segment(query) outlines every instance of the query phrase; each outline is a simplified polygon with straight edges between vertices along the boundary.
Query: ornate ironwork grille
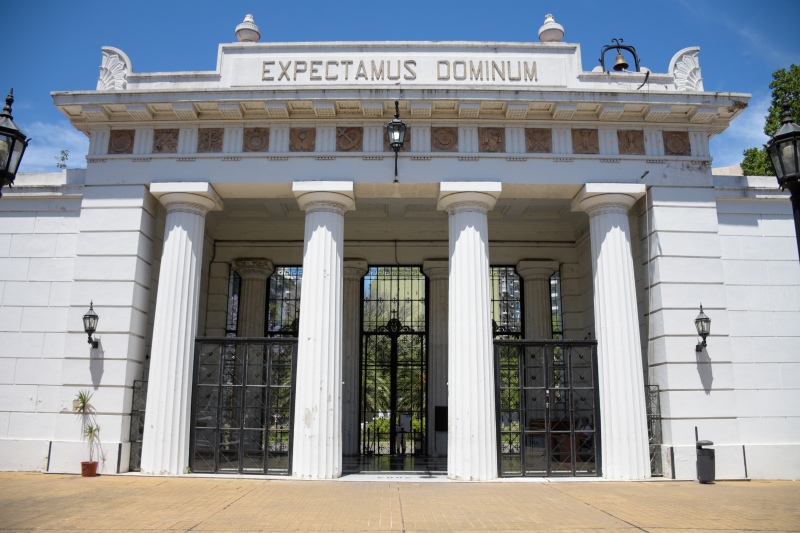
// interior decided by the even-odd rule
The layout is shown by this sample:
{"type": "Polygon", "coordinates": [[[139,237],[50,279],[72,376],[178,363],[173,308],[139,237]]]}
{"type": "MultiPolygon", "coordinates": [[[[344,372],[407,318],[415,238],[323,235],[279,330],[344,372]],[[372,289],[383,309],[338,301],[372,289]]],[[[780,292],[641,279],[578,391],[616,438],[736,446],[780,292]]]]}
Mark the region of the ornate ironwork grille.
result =
{"type": "Polygon", "coordinates": [[[276,267],[269,281],[267,320],[265,336],[270,337],[279,337],[283,336],[296,337],[299,330],[299,315],[302,280],[302,267],[276,267]]]}
{"type": "Polygon", "coordinates": [[[663,467],[661,451],[661,445],[663,445],[660,403],[660,391],[657,385],[646,386],[646,407],[648,428],[651,475],[656,476],[663,476],[663,467]]]}
{"type": "Polygon", "coordinates": [[[291,474],[291,445],[297,340],[293,338],[270,339],[218,338],[197,338],[195,348],[195,364],[190,465],[193,472],[219,473],[236,473],[291,474]]]}
{"type": "Polygon", "coordinates": [[[239,302],[241,290],[241,278],[237,272],[231,268],[229,276],[229,282],[225,337],[236,337],[238,328],[238,324],[239,302]]]}
{"type": "Polygon", "coordinates": [[[142,443],[146,405],[147,389],[148,382],[144,380],[135,380],[133,386],[130,433],[130,440],[131,446],[129,462],[129,471],[136,472],[140,470],[141,462],[142,443]]]}
{"type": "Polygon", "coordinates": [[[364,455],[406,454],[419,455],[426,453],[427,367],[426,300],[426,279],[419,267],[371,267],[363,280],[362,335],[361,362],[360,449],[364,455]]]}
{"type": "Polygon", "coordinates": [[[490,278],[492,305],[492,323],[494,338],[511,339],[523,337],[522,286],[520,278],[513,267],[500,267],[496,266],[490,268],[490,278]]]}
{"type": "Polygon", "coordinates": [[[498,466],[500,476],[600,476],[600,436],[598,404],[594,385],[596,381],[596,341],[525,341],[495,340],[495,356],[497,387],[498,425],[498,466]]]}

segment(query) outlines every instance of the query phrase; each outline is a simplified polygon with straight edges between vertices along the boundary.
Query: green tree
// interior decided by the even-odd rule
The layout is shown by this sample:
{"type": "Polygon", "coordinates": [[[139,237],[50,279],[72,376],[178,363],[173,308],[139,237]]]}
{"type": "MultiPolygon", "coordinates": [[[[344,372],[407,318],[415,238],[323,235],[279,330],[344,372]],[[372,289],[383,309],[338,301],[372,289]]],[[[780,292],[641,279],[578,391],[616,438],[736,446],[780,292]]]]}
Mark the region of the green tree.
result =
{"type": "MultiPolygon", "coordinates": [[[[773,74],[773,80],[769,86],[772,90],[772,98],[771,105],[765,120],[764,133],[770,137],[774,135],[779,128],[782,120],[783,112],[782,104],[785,99],[790,103],[793,118],[796,122],[800,122],[800,66],[792,64],[788,69],[778,69],[773,74]]],[[[743,175],[774,175],[774,171],[764,148],[755,147],[743,151],[744,158],[741,164],[743,175]]]]}
{"type": "Polygon", "coordinates": [[[60,151],[60,156],[54,156],[56,163],[57,168],[62,169],[67,169],[67,163],[69,156],[69,150],[64,149],[60,151]]]}

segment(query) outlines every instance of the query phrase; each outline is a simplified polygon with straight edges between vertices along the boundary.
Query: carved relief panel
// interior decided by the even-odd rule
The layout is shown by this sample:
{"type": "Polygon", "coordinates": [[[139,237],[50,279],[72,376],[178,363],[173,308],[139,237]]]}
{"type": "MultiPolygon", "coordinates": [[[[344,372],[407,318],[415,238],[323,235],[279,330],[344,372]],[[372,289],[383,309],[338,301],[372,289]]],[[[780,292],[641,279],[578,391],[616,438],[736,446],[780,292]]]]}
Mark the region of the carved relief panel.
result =
{"type": "Polygon", "coordinates": [[[363,127],[336,127],[336,150],[342,152],[358,152],[363,151],[363,127]]]}
{"type": "Polygon", "coordinates": [[[572,132],[573,154],[599,154],[599,144],[598,131],[595,129],[573,129],[572,132]]]}
{"type": "Polygon", "coordinates": [[[312,152],[315,150],[316,132],[316,128],[290,128],[290,139],[289,148],[290,152],[312,152]]]}
{"type": "Polygon", "coordinates": [[[199,128],[198,132],[197,151],[199,153],[221,153],[223,149],[224,128],[199,128]]]}
{"type": "Polygon", "coordinates": [[[531,153],[552,153],[552,130],[543,128],[525,128],[525,134],[526,152],[531,153]]]}
{"type": "Polygon", "coordinates": [[[132,154],[134,141],[134,130],[112,130],[110,133],[108,149],[108,154],[132,154]]]}
{"type": "Polygon", "coordinates": [[[691,149],[689,139],[688,132],[678,132],[664,131],[663,134],[665,155],[670,156],[686,156],[691,155],[691,149]]]}
{"type": "Polygon", "coordinates": [[[458,129],[455,127],[431,127],[431,152],[458,152],[458,129]]]}
{"type": "Polygon", "coordinates": [[[242,152],[264,152],[268,150],[269,144],[269,136],[270,130],[267,128],[245,128],[244,131],[242,152]]]}
{"type": "Polygon", "coordinates": [[[620,155],[645,155],[644,138],[644,132],[639,130],[618,130],[618,146],[620,155]]]}
{"type": "MultiPolygon", "coordinates": [[[[412,131],[410,127],[407,127],[405,134],[404,142],[402,147],[400,151],[410,151],[411,141],[411,133],[412,131]]],[[[389,142],[388,136],[388,132],[385,127],[383,130],[383,151],[393,151],[389,142]]]]}
{"type": "Polygon", "coordinates": [[[177,129],[154,129],[153,144],[153,153],[177,153],[179,130],[177,129]]]}
{"type": "Polygon", "coordinates": [[[493,153],[504,152],[505,150],[505,128],[493,127],[484,128],[479,126],[478,130],[479,150],[481,152],[493,153]]]}

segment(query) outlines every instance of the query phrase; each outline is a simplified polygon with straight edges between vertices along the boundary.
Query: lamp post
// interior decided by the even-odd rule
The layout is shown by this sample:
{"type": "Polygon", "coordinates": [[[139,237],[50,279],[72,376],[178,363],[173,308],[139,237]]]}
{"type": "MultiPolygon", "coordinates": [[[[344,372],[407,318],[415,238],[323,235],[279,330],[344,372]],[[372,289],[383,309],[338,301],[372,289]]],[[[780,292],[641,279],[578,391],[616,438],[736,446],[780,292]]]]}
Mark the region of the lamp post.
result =
{"type": "Polygon", "coordinates": [[[389,143],[395,154],[395,177],[394,182],[397,183],[397,174],[398,176],[397,165],[398,153],[404,144],[406,129],[406,124],[401,121],[399,117],[399,102],[395,101],[396,112],[392,121],[387,124],[387,131],[389,143]]]}
{"type": "Polygon", "coordinates": [[[11,186],[14,182],[16,176],[17,170],[29,141],[14,123],[11,114],[11,106],[13,102],[13,87],[6,98],[6,104],[0,116],[0,197],[2,197],[2,187],[6,185],[11,186]]]}
{"type": "Polygon", "coordinates": [[[800,126],[793,121],[789,101],[783,100],[783,117],[781,127],[765,146],[781,190],[789,189],[790,193],[790,199],[792,204],[798,253],[800,256],[800,126]]]}

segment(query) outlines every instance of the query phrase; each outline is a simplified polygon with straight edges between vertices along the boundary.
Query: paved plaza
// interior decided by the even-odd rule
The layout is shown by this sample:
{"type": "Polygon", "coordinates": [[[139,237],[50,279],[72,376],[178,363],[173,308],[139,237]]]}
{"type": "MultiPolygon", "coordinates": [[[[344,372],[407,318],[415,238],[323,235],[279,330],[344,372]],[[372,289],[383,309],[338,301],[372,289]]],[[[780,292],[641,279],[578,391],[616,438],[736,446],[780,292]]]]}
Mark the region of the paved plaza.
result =
{"type": "Polygon", "coordinates": [[[800,531],[800,482],[782,481],[719,482],[710,486],[691,482],[654,481],[650,482],[588,482],[508,481],[489,483],[462,483],[424,478],[372,478],[352,476],[331,482],[184,476],[180,477],[147,477],[139,475],[106,475],[91,479],[70,475],[50,475],[38,473],[0,473],[0,531],[395,531],[649,531],[658,533],[696,531],[800,531]]]}

